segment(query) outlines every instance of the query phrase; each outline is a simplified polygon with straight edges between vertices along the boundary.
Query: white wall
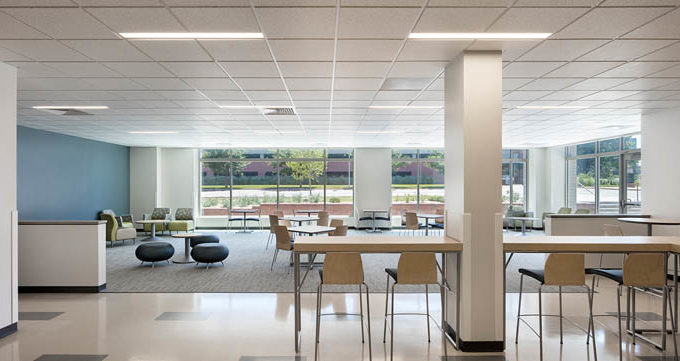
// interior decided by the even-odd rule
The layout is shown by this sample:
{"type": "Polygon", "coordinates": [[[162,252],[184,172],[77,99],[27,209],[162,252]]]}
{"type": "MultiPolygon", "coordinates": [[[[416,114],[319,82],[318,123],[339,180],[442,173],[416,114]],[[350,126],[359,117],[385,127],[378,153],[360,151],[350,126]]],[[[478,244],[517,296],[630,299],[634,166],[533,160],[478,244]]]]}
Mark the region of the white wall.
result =
{"type": "Polygon", "coordinates": [[[17,72],[15,68],[0,62],[0,163],[2,167],[0,174],[0,334],[13,327],[18,320],[17,275],[17,218],[16,214],[17,204],[17,170],[16,166],[17,158],[17,123],[16,118],[17,100],[17,72]]]}
{"type": "Polygon", "coordinates": [[[196,149],[182,148],[163,148],[161,151],[160,182],[161,194],[159,206],[166,207],[170,207],[173,213],[178,208],[194,208],[196,217],[198,215],[197,206],[198,174],[198,154],[196,149]]]}
{"type": "MultiPolygon", "coordinates": [[[[642,115],[641,128],[642,143],[643,147],[641,162],[641,182],[643,186],[642,213],[664,218],[680,218],[680,188],[677,183],[680,178],[680,168],[677,163],[680,158],[680,110],[673,110],[642,115]]],[[[654,226],[654,235],[680,235],[680,227],[668,227],[654,226]]]]}
{"type": "MultiPolygon", "coordinates": [[[[361,212],[362,209],[383,209],[387,210],[391,205],[391,148],[356,148],[354,152],[354,197],[355,207],[361,212]]],[[[360,226],[370,226],[363,224],[360,226]]]]}
{"type": "Polygon", "coordinates": [[[144,147],[130,147],[130,213],[137,219],[142,219],[143,213],[150,213],[157,204],[160,180],[158,176],[159,174],[159,165],[158,167],[159,152],[158,148],[144,147]]]}

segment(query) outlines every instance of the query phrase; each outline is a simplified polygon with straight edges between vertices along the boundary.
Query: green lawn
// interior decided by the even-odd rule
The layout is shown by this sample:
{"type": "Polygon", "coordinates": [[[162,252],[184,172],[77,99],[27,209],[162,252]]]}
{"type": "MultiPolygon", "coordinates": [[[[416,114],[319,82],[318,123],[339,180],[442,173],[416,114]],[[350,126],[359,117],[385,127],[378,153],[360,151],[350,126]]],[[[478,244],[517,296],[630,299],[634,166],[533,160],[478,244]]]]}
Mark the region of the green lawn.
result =
{"type": "MultiPolygon", "coordinates": [[[[277,186],[274,184],[272,185],[234,185],[232,189],[276,189],[277,186]]],[[[225,190],[228,188],[223,185],[202,185],[202,190],[225,190]]],[[[327,185],[327,189],[350,189],[350,187],[346,185],[327,185]]],[[[299,188],[299,185],[295,184],[293,185],[281,185],[280,188],[299,188]]],[[[312,189],[323,189],[323,185],[312,185],[312,189]]],[[[302,190],[309,190],[309,185],[303,185],[302,190]]]]}

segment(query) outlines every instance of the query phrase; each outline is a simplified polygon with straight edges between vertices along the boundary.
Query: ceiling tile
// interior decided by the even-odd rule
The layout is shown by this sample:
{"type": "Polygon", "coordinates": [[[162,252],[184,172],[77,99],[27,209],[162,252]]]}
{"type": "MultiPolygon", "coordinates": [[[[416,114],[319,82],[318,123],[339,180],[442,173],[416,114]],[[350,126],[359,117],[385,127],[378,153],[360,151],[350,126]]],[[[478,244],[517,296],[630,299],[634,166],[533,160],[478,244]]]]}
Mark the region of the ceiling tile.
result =
{"type": "Polygon", "coordinates": [[[0,45],[0,57],[0,61],[26,61],[31,60],[31,59],[13,52],[7,49],[1,47],[3,45],[0,45]]]}
{"type": "Polygon", "coordinates": [[[628,34],[626,34],[625,38],[651,38],[662,39],[666,38],[671,39],[678,39],[678,34],[680,34],[680,11],[677,9],[649,23],[644,25],[628,34]]]}
{"type": "Polygon", "coordinates": [[[161,64],[171,72],[178,77],[227,77],[227,76],[218,65],[213,62],[165,62],[161,64]]]}
{"type": "Polygon", "coordinates": [[[334,90],[378,90],[382,83],[382,79],[378,78],[335,78],[334,90]]]}
{"type": "Polygon", "coordinates": [[[547,32],[554,33],[585,13],[589,9],[581,8],[561,8],[539,7],[537,8],[511,8],[506,11],[500,19],[493,24],[487,31],[492,32],[547,32]]]}
{"type": "Polygon", "coordinates": [[[614,100],[629,96],[638,92],[636,91],[602,91],[583,98],[580,100],[614,100]]]}
{"type": "Polygon", "coordinates": [[[533,80],[533,78],[503,78],[502,83],[502,90],[513,90],[517,89],[533,80]]]}
{"type": "Polygon", "coordinates": [[[270,53],[264,40],[201,40],[200,44],[204,46],[209,53],[218,61],[272,61],[270,53]]]}
{"type": "Polygon", "coordinates": [[[503,68],[503,77],[539,77],[547,73],[564,64],[566,64],[562,62],[514,62],[503,68]]]}
{"type": "Polygon", "coordinates": [[[242,89],[246,91],[253,90],[284,90],[285,88],[283,83],[280,78],[235,78],[234,81],[240,85],[242,89]]]}
{"type": "Polygon", "coordinates": [[[388,75],[391,77],[436,77],[442,72],[447,64],[447,62],[396,62],[388,75]]]}
{"type": "Polygon", "coordinates": [[[392,61],[396,55],[402,41],[396,40],[338,40],[337,61],[392,61]]]}
{"type": "MultiPolygon", "coordinates": [[[[0,40],[0,47],[4,47],[13,52],[38,61],[87,61],[89,59],[77,52],[53,40],[0,40]]],[[[15,59],[19,60],[23,59],[15,59]]]]}
{"type": "Polygon", "coordinates": [[[398,78],[392,77],[390,78],[386,78],[381,88],[383,90],[421,90],[428,86],[433,80],[432,78],[398,78]]]}
{"type": "Polygon", "coordinates": [[[10,65],[18,69],[18,77],[22,78],[27,77],[60,77],[65,76],[64,73],[58,70],[43,63],[29,62],[7,62],[6,64],[10,65]]]}
{"type": "Polygon", "coordinates": [[[646,0],[642,2],[638,0],[607,0],[600,6],[662,6],[678,6],[678,0],[646,0]]]}
{"type": "Polygon", "coordinates": [[[649,77],[680,77],[680,64],[676,63],[672,63],[675,64],[679,64],[669,68],[649,75],[649,77]]]}
{"type": "Polygon", "coordinates": [[[4,13],[0,13],[0,39],[34,39],[49,38],[47,36],[4,13]]]}
{"type": "Polygon", "coordinates": [[[173,75],[157,63],[153,62],[108,62],[104,63],[107,67],[111,68],[127,77],[172,77],[173,75]]]}
{"type": "Polygon", "coordinates": [[[235,77],[278,77],[279,73],[274,63],[272,62],[222,62],[221,65],[226,69],[230,76],[235,77]]]}
{"type": "Polygon", "coordinates": [[[520,61],[570,61],[588,52],[593,50],[607,42],[606,40],[548,40],[543,42],[519,58],[520,61]]]}
{"type": "Polygon", "coordinates": [[[668,45],[672,43],[672,41],[666,40],[615,40],[579,58],[579,60],[586,61],[630,61],[668,45]]]}
{"type": "Polygon", "coordinates": [[[276,61],[332,61],[333,57],[333,50],[334,44],[333,40],[270,40],[269,42],[276,61]]]}
{"type": "Polygon", "coordinates": [[[416,32],[478,32],[485,31],[492,23],[505,9],[500,8],[426,8],[413,31],[416,32]]]}
{"type": "Polygon", "coordinates": [[[105,26],[81,9],[75,8],[15,8],[3,10],[23,22],[56,39],[114,39],[118,37],[105,26]]]}
{"type": "Polygon", "coordinates": [[[677,64],[672,62],[629,62],[598,75],[598,77],[643,77],[661,70],[677,64]]]}
{"type": "Polygon", "coordinates": [[[471,41],[452,41],[430,40],[408,40],[399,56],[398,61],[449,61],[453,59],[470,45],[471,41]]]}
{"type": "Polygon", "coordinates": [[[331,78],[289,78],[291,77],[285,79],[289,90],[330,90],[331,86],[331,78]]]}
{"type": "Polygon", "coordinates": [[[668,11],[668,8],[596,8],[586,14],[571,24],[566,28],[553,36],[553,38],[602,38],[609,39],[618,37],[663,14],[668,11]]]}
{"type": "Polygon", "coordinates": [[[206,53],[196,41],[192,40],[182,40],[178,41],[168,40],[137,40],[130,42],[135,46],[142,50],[146,54],[157,61],[208,61],[213,59],[206,53]]]}
{"type": "Polygon", "coordinates": [[[637,60],[644,61],[680,61],[680,41],[674,44],[659,50],[655,52],[645,56],[637,60]]]}
{"type": "Polygon", "coordinates": [[[269,39],[286,38],[322,38],[333,39],[335,30],[335,8],[313,8],[259,8],[256,10],[261,22],[263,31],[269,39]]]}
{"type": "Polygon", "coordinates": [[[633,80],[632,78],[590,78],[592,79],[587,79],[566,89],[568,90],[603,90],[608,89],[633,80]]]}
{"type": "Polygon", "coordinates": [[[140,90],[144,88],[141,84],[135,82],[129,79],[123,78],[87,78],[83,81],[93,85],[92,89],[99,90],[140,90]]]}
{"type": "Polygon", "coordinates": [[[121,75],[110,69],[98,63],[72,62],[57,62],[53,63],[45,63],[43,64],[56,69],[63,73],[65,76],[76,77],[120,77],[121,75]]]}
{"type": "Polygon", "coordinates": [[[582,80],[578,78],[540,78],[542,79],[537,79],[523,86],[518,90],[559,90],[574,84],[582,80]]]}
{"type": "Polygon", "coordinates": [[[339,38],[373,38],[405,39],[409,33],[419,13],[420,9],[416,8],[373,8],[363,7],[349,8],[343,7],[340,11],[339,38]]]}
{"type": "Polygon", "coordinates": [[[197,32],[258,32],[260,31],[252,11],[249,7],[240,8],[232,7],[226,8],[210,7],[206,8],[188,7],[186,8],[172,8],[171,12],[176,15],[180,22],[185,25],[188,31],[197,32]]]}
{"type": "Polygon", "coordinates": [[[147,61],[151,59],[124,40],[63,40],[64,44],[97,61],[147,61]]]}
{"type": "Polygon", "coordinates": [[[284,77],[332,77],[332,62],[278,62],[279,67],[284,77]]]}
{"type": "Polygon", "coordinates": [[[159,90],[180,90],[191,89],[191,87],[181,80],[176,78],[134,78],[134,81],[143,85],[150,89],[159,90]]]}
{"type": "Polygon", "coordinates": [[[601,73],[624,63],[620,62],[571,62],[545,75],[548,77],[591,77],[601,73]]]}
{"type": "Polygon", "coordinates": [[[186,31],[168,9],[162,8],[87,8],[90,13],[116,32],[181,32],[186,31]]]}
{"type": "Polygon", "coordinates": [[[670,78],[640,78],[626,83],[610,89],[613,90],[650,90],[658,88],[668,84],[672,83],[678,79],[670,78]]]}
{"type": "Polygon", "coordinates": [[[592,94],[596,91],[590,91],[568,90],[564,90],[562,91],[557,91],[547,95],[540,99],[545,100],[577,100],[592,94]]]}
{"type": "Polygon", "coordinates": [[[183,78],[182,80],[188,84],[191,88],[202,90],[237,90],[238,88],[233,81],[228,78],[183,78]]]}

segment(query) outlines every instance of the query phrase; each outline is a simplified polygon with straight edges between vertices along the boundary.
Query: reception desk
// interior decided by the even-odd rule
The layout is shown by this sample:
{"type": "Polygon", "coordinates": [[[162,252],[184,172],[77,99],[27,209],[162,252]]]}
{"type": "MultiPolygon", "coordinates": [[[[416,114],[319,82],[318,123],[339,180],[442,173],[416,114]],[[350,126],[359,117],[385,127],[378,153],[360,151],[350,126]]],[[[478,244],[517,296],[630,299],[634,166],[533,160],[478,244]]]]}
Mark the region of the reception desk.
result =
{"type": "Polygon", "coordinates": [[[106,288],[106,222],[97,220],[86,220],[84,221],[19,221],[18,232],[18,262],[19,292],[98,292],[106,288]]]}
{"type": "MultiPolygon", "coordinates": [[[[545,232],[546,236],[603,236],[605,224],[619,225],[625,236],[644,236],[648,233],[645,225],[624,223],[618,221],[618,218],[635,217],[635,218],[650,217],[649,215],[611,214],[551,214],[546,216],[545,225],[545,232]]],[[[621,268],[623,258],[619,255],[611,254],[605,254],[602,258],[602,267],[609,268],[621,268]]],[[[600,254],[586,254],[585,262],[587,267],[600,267],[600,254]]]]}

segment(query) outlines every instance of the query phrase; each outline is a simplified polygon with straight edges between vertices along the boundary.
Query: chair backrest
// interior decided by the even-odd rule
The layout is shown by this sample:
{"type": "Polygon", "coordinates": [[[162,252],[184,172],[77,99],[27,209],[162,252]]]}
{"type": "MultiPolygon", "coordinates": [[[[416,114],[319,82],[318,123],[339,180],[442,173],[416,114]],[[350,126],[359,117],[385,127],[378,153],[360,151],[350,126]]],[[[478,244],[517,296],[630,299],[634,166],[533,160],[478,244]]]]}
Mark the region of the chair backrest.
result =
{"type": "Polygon", "coordinates": [[[274,212],[273,213],[273,214],[278,216],[280,218],[284,217],[284,214],[282,210],[278,210],[274,212]]]}
{"type": "MultiPolygon", "coordinates": [[[[445,213],[444,209],[436,209],[435,212],[435,214],[440,215],[444,215],[445,213]]],[[[442,218],[435,218],[435,223],[442,224],[444,223],[444,217],[440,217],[442,218]]]]}
{"type": "Polygon", "coordinates": [[[389,206],[386,214],[386,218],[391,219],[392,211],[392,206],[390,206],[390,208],[389,206]]]}
{"type": "Polygon", "coordinates": [[[604,235],[607,236],[623,236],[622,228],[618,225],[606,224],[604,226],[603,224],[604,230],[604,235]]]}
{"type": "Polygon", "coordinates": [[[214,234],[203,234],[203,235],[192,237],[190,239],[190,246],[193,247],[199,244],[208,243],[220,243],[220,240],[218,236],[214,234]]]}
{"type": "Polygon", "coordinates": [[[437,283],[437,271],[436,258],[434,253],[422,253],[406,252],[401,254],[398,264],[398,284],[433,284],[437,283]]]}
{"type": "Polygon", "coordinates": [[[291,238],[286,226],[280,225],[274,227],[276,242],[276,248],[283,250],[292,250],[291,243],[291,238]]]}
{"type": "Polygon", "coordinates": [[[634,253],[627,256],[623,266],[623,281],[625,286],[658,288],[663,287],[666,283],[666,271],[664,268],[664,259],[665,255],[661,253],[647,254],[634,253]]]}
{"type": "Polygon", "coordinates": [[[193,208],[177,208],[175,214],[175,220],[193,220],[193,208]]]}
{"type": "Polygon", "coordinates": [[[558,210],[557,214],[571,214],[571,208],[567,207],[562,207],[558,210]]]}
{"type": "Polygon", "coordinates": [[[274,214],[270,214],[272,215],[269,215],[270,231],[271,235],[275,233],[275,226],[279,225],[279,216],[274,214]]]}
{"type": "Polygon", "coordinates": [[[115,212],[111,209],[105,209],[100,212],[103,214],[110,214],[114,216],[115,218],[115,212]]]}
{"type": "Polygon", "coordinates": [[[343,225],[344,224],[343,220],[339,219],[334,219],[330,220],[330,226],[332,227],[336,227],[336,228],[343,225]]]}
{"type": "Polygon", "coordinates": [[[405,215],[406,223],[405,225],[406,229],[416,230],[419,229],[419,224],[417,216],[417,214],[413,212],[406,212],[405,215]]]}
{"type": "Polygon", "coordinates": [[[329,235],[332,236],[347,236],[348,226],[346,225],[335,226],[335,231],[330,232],[329,235]]]}
{"type": "Polygon", "coordinates": [[[573,213],[576,214],[590,214],[590,210],[588,209],[583,208],[579,208],[573,213]]]}
{"type": "Polygon", "coordinates": [[[362,261],[360,253],[354,252],[330,252],[325,255],[323,270],[323,284],[362,284],[364,280],[364,275],[362,261]]]}
{"type": "Polygon", "coordinates": [[[154,209],[151,215],[151,219],[154,220],[162,220],[166,219],[168,214],[170,214],[170,208],[154,208],[154,209]]]}
{"type": "Polygon", "coordinates": [[[106,221],[106,241],[116,241],[116,234],[118,226],[117,221],[113,215],[109,213],[103,213],[103,211],[100,215],[100,219],[106,221]]]}
{"type": "Polygon", "coordinates": [[[558,254],[549,254],[545,262],[544,271],[545,269],[545,285],[568,286],[581,286],[585,284],[585,263],[583,254],[575,254],[562,253],[558,254]]]}
{"type": "Polygon", "coordinates": [[[317,225],[320,226],[328,226],[329,222],[329,213],[326,211],[319,211],[318,214],[317,225]]]}

